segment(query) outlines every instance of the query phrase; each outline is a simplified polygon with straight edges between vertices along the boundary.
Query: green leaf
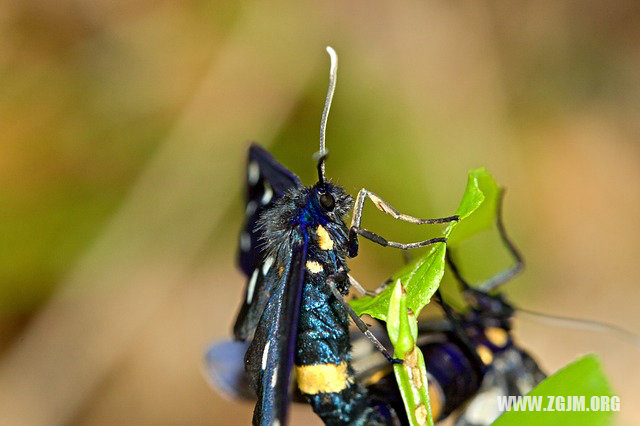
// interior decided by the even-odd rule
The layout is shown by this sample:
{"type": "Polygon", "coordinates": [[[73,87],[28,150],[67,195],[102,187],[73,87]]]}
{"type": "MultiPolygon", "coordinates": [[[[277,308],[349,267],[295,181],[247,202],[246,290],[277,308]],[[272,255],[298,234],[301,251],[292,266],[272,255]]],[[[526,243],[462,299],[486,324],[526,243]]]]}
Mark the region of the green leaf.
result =
{"type": "Polygon", "coordinates": [[[611,425],[613,412],[614,411],[558,411],[556,396],[564,397],[564,409],[566,410],[568,397],[575,396],[584,396],[584,409],[591,409],[591,397],[612,397],[612,391],[598,358],[594,355],[587,355],[566,366],[542,382],[527,395],[534,397],[540,397],[542,401],[542,409],[547,411],[507,411],[494,422],[493,426],[508,426],[512,425],[525,426],[529,425],[598,426],[611,425]],[[550,396],[554,397],[551,408],[556,411],[548,411],[550,396]]]}
{"type": "MultiPolygon", "coordinates": [[[[456,213],[460,218],[459,222],[450,223],[442,235],[448,238],[448,245],[455,244],[477,232],[491,226],[495,220],[500,190],[493,178],[484,168],[470,170],[466,189],[456,213]]],[[[442,243],[437,243],[424,255],[418,258],[404,267],[392,277],[393,283],[399,278],[403,283],[407,292],[407,305],[418,316],[438,288],[444,273],[446,245],[442,243]]],[[[375,318],[386,321],[392,289],[390,286],[374,298],[367,296],[349,301],[354,311],[359,315],[368,314],[375,318]]]]}
{"type": "Polygon", "coordinates": [[[394,373],[403,401],[410,426],[418,426],[433,425],[428,390],[427,374],[423,356],[420,350],[416,345],[417,333],[417,321],[416,316],[410,313],[407,308],[407,295],[401,281],[397,280],[392,287],[387,316],[387,330],[391,341],[394,347],[394,356],[403,360],[403,364],[394,364],[394,373]]]}
{"type": "Polygon", "coordinates": [[[448,245],[452,247],[458,244],[463,240],[473,235],[478,232],[493,226],[496,216],[500,193],[500,189],[491,175],[482,167],[470,171],[466,188],[460,205],[456,213],[460,218],[459,222],[450,224],[445,231],[445,234],[448,238],[448,245]]]}
{"type": "MultiPolygon", "coordinates": [[[[417,316],[425,305],[429,302],[439,285],[444,273],[445,253],[445,243],[436,243],[426,255],[416,259],[391,277],[394,283],[399,279],[404,283],[407,293],[407,306],[417,316]]],[[[386,321],[391,297],[393,290],[393,286],[389,286],[385,290],[375,297],[366,296],[361,298],[351,300],[349,303],[358,315],[368,314],[375,318],[386,321]]]]}
{"type": "MultiPolygon", "coordinates": [[[[397,357],[405,362],[401,365],[394,365],[394,371],[410,424],[415,425],[433,424],[427,387],[426,369],[422,353],[415,345],[417,338],[417,316],[428,303],[440,284],[444,273],[446,246],[443,242],[433,245],[427,253],[407,265],[391,277],[393,284],[374,297],[367,296],[349,301],[354,311],[359,315],[367,314],[373,317],[387,322],[387,329],[397,357]]],[[[495,220],[500,190],[491,176],[484,168],[470,170],[467,186],[456,214],[460,217],[460,222],[450,223],[444,231],[443,236],[448,238],[448,244],[459,242],[475,233],[491,226],[495,220]]]]}
{"type": "Polygon", "coordinates": [[[409,325],[407,306],[407,299],[405,290],[402,285],[400,280],[397,280],[395,284],[392,286],[391,295],[387,317],[387,329],[390,340],[394,347],[396,357],[403,358],[407,352],[411,351],[415,345],[415,340],[417,336],[413,336],[412,329],[409,325]]]}
{"type": "Polygon", "coordinates": [[[436,243],[429,251],[426,255],[421,257],[414,262],[409,264],[393,276],[393,280],[400,280],[404,283],[407,293],[407,305],[417,317],[423,308],[427,305],[438,288],[444,273],[445,257],[446,247],[444,243],[436,243]]]}
{"type": "MultiPolygon", "coordinates": [[[[448,238],[448,245],[452,245],[493,224],[495,218],[500,190],[491,175],[483,168],[470,170],[466,189],[456,213],[460,218],[459,222],[450,223],[442,235],[448,238]]],[[[404,267],[391,278],[395,282],[398,278],[402,281],[408,294],[407,305],[418,316],[438,288],[444,272],[446,246],[442,243],[437,243],[424,255],[418,258],[404,267]]],[[[375,297],[364,297],[349,301],[352,307],[358,315],[368,314],[375,318],[386,321],[392,289],[388,288],[375,297]]]]}

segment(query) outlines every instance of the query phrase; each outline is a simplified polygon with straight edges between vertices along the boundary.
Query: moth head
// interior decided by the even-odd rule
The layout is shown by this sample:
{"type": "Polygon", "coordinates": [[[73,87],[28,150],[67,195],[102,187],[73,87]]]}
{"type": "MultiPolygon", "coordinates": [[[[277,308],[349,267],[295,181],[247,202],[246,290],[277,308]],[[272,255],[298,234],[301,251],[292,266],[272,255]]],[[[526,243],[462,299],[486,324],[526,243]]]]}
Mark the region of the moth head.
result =
{"type": "Polygon", "coordinates": [[[313,197],[315,197],[317,204],[322,212],[330,219],[335,220],[340,220],[350,211],[353,206],[353,199],[341,186],[326,182],[319,182],[314,186],[313,197]]]}
{"type": "Polygon", "coordinates": [[[514,312],[514,308],[507,302],[503,295],[499,293],[495,294],[486,293],[477,289],[469,288],[464,291],[463,296],[475,312],[476,312],[483,318],[491,320],[504,320],[506,323],[511,318],[514,312]]]}

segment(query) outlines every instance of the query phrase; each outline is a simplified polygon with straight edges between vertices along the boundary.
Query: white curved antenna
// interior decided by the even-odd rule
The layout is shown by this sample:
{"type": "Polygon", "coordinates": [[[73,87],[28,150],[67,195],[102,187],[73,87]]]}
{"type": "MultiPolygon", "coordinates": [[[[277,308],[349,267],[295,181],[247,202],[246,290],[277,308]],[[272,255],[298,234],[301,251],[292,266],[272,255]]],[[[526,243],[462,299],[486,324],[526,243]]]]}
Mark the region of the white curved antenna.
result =
{"type": "Polygon", "coordinates": [[[338,62],[337,54],[331,46],[327,46],[326,49],[330,57],[331,62],[330,69],[330,76],[329,85],[326,97],[320,125],[320,150],[317,156],[320,158],[319,171],[320,175],[319,177],[321,181],[324,181],[325,173],[325,168],[324,159],[328,153],[326,149],[326,128],[328,116],[336,86],[338,62]]]}

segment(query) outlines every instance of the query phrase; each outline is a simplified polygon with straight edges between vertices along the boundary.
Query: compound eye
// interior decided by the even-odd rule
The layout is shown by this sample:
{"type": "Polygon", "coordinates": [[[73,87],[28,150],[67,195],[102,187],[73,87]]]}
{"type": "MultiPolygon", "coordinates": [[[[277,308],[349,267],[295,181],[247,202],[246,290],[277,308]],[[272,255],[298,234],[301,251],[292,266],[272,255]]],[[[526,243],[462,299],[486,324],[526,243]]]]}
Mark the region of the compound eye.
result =
{"type": "Polygon", "coordinates": [[[335,205],[335,201],[334,197],[330,194],[326,193],[324,193],[320,195],[319,200],[322,207],[327,211],[331,211],[334,209],[335,205]]]}

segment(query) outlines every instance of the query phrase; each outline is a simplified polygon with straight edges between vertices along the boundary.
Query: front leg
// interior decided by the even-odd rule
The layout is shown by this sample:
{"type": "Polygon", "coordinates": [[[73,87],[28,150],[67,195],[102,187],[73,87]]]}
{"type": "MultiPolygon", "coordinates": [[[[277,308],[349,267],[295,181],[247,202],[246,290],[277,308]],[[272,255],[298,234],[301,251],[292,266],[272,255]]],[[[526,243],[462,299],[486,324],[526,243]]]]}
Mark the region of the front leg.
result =
{"type": "Polygon", "coordinates": [[[329,276],[326,281],[330,291],[346,311],[356,325],[360,330],[370,341],[387,359],[391,364],[401,364],[402,360],[394,358],[391,355],[381,342],[375,337],[366,324],[356,313],[350,305],[345,301],[341,292],[337,287],[333,276],[329,276]]]}
{"type": "Polygon", "coordinates": [[[354,206],[354,212],[349,233],[349,257],[355,257],[358,252],[358,235],[362,236],[380,245],[398,248],[404,250],[421,247],[438,242],[446,242],[446,238],[435,238],[427,240],[409,243],[401,243],[388,240],[366,229],[361,228],[362,215],[365,199],[369,198],[380,211],[390,215],[395,219],[401,220],[413,224],[428,224],[445,223],[460,220],[457,215],[442,218],[428,219],[422,219],[401,213],[387,202],[375,194],[363,188],[358,193],[354,206]]]}
{"type": "Polygon", "coordinates": [[[365,296],[374,297],[381,293],[381,292],[385,290],[392,281],[393,280],[389,279],[382,284],[374,291],[366,290],[352,275],[348,274],[348,279],[351,286],[362,295],[365,296]]]}

